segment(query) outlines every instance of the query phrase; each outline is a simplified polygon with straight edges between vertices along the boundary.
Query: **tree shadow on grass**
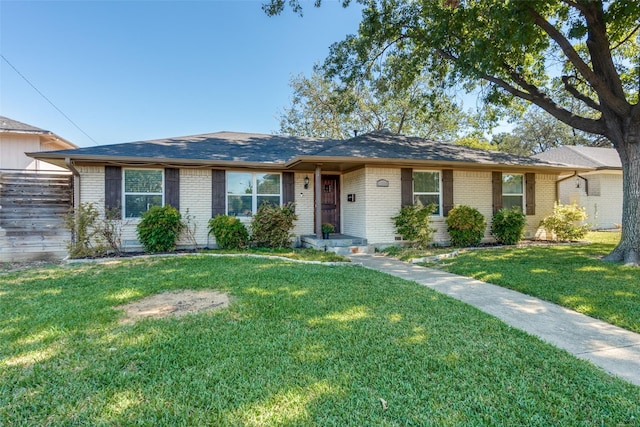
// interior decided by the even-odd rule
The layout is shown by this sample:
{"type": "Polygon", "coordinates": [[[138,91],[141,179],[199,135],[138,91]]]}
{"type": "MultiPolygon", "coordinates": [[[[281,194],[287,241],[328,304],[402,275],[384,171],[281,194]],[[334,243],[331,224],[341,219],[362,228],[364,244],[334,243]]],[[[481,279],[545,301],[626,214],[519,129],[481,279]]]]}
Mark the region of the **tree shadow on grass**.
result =
{"type": "Polygon", "coordinates": [[[610,249],[610,245],[594,244],[592,245],[548,247],[539,248],[509,249],[470,252],[442,263],[442,268],[454,273],[476,278],[553,302],[633,331],[640,332],[640,269],[601,261],[598,257],[610,249]]]}

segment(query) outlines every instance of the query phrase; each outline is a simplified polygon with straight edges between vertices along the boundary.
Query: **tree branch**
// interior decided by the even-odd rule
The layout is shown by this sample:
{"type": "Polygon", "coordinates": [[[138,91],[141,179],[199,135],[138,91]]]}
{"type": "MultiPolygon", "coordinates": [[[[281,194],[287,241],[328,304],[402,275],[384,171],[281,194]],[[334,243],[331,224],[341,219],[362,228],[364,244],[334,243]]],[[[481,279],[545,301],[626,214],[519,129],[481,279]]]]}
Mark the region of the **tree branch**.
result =
{"type": "Polygon", "coordinates": [[[561,1],[569,6],[574,8],[577,9],[583,13],[583,14],[587,12],[586,8],[585,8],[580,4],[574,1],[570,0],[561,0],[561,1]]]}
{"type": "MultiPolygon", "coordinates": [[[[629,110],[629,105],[624,99],[620,99],[607,85],[582,59],[577,52],[563,34],[537,12],[533,8],[529,8],[528,10],[536,25],[540,27],[551,39],[555,41],[570,62],[575,66],[578,71],[589,83],[600,97],[606,99],[611,108],[619,115],[623,116],[627,114],[629,110]]],[[[584,8],[578,8],[584,12],[584,8]]]]}
{"type": "Polygon", "coordinates": [[[568,80],[576,77],[572,76],[565,76],[567,75],[561,77],[563,83],[565,88],[573,97],[585,103],[589,107],[597,111],[601,111],[600,105],[594,100],[578,91],[576,87],[572,85],[568,80]]]}
{"type": "Polygon", "coordinates": [[[627,36],[613,47],[612,46],[611,51],[613,51],[628,41],[640,28],[640,24],[639,24],[634,27],[634,28],[627,36]]]}
{"type": "MultiPolygon", "coordinates": [[[[505,64],[504,67],[511,76],[512,80],[526,91],[520,90],[501,78],[486,74],[476,69],[475,72],[479,77],[496,85],[504,90],[514,96],[531,102],[543,109],[562,122],[568,125],[589,133],[600,134],[604,135],[606,131],[603,121],[591,119],[575,115],[552,100],[549,96],[544,93],[536,86],[529,83],[520,75],[505,64]]],[[[459,59],[447,51],[438,49],[438,53],[445,58],[454,61],[459,59]]]]}

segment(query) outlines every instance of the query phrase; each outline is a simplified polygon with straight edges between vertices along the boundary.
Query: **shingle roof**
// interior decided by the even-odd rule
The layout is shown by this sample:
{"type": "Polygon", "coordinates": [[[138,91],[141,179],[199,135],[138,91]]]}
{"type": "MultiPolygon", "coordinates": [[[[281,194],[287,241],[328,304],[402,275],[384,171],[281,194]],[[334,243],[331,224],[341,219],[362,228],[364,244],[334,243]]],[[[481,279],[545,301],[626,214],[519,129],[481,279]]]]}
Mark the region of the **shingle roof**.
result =
{"type": "Polygon", "coordinates": [[[69,158],[73,160],[90,162],[167,163],[194,164],[212,166],[249,164],[253,166],[262,165],[269,167],[291,167],[300,161],[309,165],[319,160],[327,167],[331,163],[342,162],[353,167],[364,164],[368,161],[387,162],[399,164],[454,163],[463,164],[521,166],[544,168],[554,168],[561,165],[537,159],[472,148],[400,135],[385,131],[378,131],[365,134],[346,140],[335,140],[246,133],[222,132],[91,147],[28,154],[33,157],[52,162],[69,158]]]}
{"type": "Polygon", "coordinates": [[[300,155],[311,154],[335,142],[330,140],[246,133],[222,132],[125,143],[49,152],[74,157],[111,157],[177,160],[222,161],[273,163],[284,163],[293,158],[300,155]]]}
{"type": "Polygon", "coordinates": [[[39,133],[48,134],[52,132],[45,130],[8,118],[9,117],[0,116],[0,132],[16,132],[35,133],[39,133]]]}
{"type": "Polygon", "coordinates": [[[541,160],[556,162],[571,165],[576,165],[599,169],[621,169],[622,167],[619,155],[615,149],[596,147],[570,146],[564,146],[532,156],[541,160]]]}
{"type": "Polygon", "coordinates": [[[525,165],[550,165],[547,163],[530,157],[518,156],[500,152],[479,149],[443,142],[437,142],[416,137],[410,137],[392,133],[388,131],[376,131],[342,141],[316,153],[318,155],[336,157],[350,157],[376,159],[413,159],[449,162],[465,162],[483,164],[525,165]]]}

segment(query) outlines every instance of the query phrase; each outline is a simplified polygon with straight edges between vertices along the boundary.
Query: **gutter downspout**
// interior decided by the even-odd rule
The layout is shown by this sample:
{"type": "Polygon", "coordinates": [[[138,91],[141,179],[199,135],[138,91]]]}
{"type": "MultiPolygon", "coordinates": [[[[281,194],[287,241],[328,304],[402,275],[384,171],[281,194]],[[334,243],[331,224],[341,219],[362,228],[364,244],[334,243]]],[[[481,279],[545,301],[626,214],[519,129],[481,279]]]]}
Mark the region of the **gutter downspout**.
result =
{"type": "Polygon", "coordinates": [[[75,209],[77,201],[79,204],[80,198],[80,174],[71,161],[70,158],[65,158],[65,165],[72,173],[74,178],[74,182],[73,206],[75,209]]]}
{"type": "MultiPolygon", "coordinates": [[[[74,212],[76,211],[80,203],[80,174],[73,164],[70,158],[65,158],[65,166],[72,172],[73,178],[73,184],[72,207],[74,212]]],[[[75,241],[77,234],[77,230],[73,230],[72,241],[76,242],[75,241]]]]}

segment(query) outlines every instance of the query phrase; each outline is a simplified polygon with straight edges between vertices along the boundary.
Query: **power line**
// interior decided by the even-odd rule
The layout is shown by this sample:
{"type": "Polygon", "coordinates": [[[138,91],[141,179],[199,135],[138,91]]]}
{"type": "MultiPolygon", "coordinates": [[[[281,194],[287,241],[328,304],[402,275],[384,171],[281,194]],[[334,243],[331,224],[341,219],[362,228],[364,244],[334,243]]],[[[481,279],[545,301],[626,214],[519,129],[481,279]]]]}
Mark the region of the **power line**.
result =
{"type": "Polygon", "coordinates": [[[81,128],[59,108],[48,98],[32,83],[2,54],[0,54],[0,57],[26,82],[43,98],[52,106],[74,126],[87,137],[96,145],[99,145],[99,143],[89,135],[81,128]]]}

